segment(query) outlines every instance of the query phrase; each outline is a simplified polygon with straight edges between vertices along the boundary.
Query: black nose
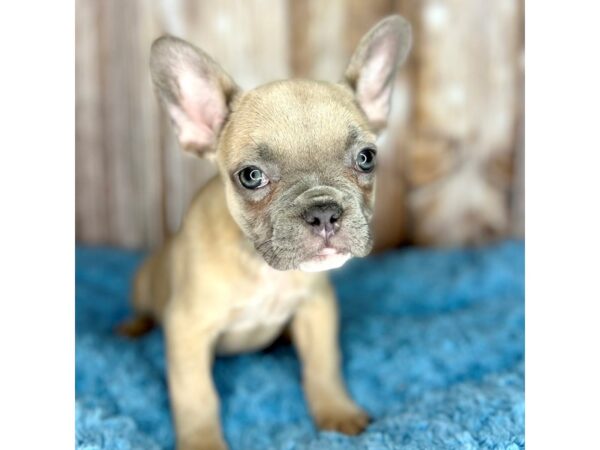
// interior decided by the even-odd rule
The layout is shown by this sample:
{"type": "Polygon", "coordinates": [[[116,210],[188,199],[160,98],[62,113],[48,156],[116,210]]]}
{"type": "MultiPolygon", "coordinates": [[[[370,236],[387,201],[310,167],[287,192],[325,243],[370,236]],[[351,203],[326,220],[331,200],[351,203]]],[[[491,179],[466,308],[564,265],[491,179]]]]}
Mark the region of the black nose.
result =
{"type": "Polygon", "coordinates": [[[327,204],[320,204],[311,206],[304,212],[303,217],[307,224],[311,226],[313,231],[317,234],[322,235],[326,238],[334,234],[339,227],[338,221],[342,214],[343,210],[337,203],[329,203],[327,204]]]}

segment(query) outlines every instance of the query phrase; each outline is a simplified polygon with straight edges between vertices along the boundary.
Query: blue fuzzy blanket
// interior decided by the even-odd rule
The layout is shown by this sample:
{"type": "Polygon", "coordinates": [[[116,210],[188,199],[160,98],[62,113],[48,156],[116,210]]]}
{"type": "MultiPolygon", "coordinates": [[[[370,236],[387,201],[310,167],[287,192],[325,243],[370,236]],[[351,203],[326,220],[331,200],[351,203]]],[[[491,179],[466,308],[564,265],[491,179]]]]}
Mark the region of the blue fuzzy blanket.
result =
{"type": "MultiPolygon", "coordinates": [[[[292,349],[284,345],[262,353],[217,359],[214,374],[220,396],[224,431],[232,450],[443,449],[470,449],[517,450],[524,447],[524,251],[522,242],[506,242],[489,247],[469,250],[437,250],[407,249],[353,261],[331,274],[341,303],[341,340],[345,378],[353,397],[375,419],[364,434],[354,437],[316,430],[310,420],[300,387],[298,361],[292,349]]],[[[115,336],[113,326],[130,314],[128,299],[130,277],[143,256],[139,253],[97,248],[77,248],[76,257],[76,443],[78,449],[173,449],[174,438],[166,389],[164,347],[159,329],[134,342],[115,336]]]]}

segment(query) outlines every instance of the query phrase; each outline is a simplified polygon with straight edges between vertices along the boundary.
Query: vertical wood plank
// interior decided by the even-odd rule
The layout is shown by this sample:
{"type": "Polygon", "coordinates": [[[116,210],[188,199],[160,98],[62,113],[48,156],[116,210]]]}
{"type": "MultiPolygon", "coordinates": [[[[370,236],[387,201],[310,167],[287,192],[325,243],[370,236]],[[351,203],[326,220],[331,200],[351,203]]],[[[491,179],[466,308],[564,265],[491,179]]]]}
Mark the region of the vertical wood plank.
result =
{"type": "Polygon", "coordinates": [[[108,218],[109,213],[105,193],[105,166],[100,123],[100,111],[102,98],[98,90],[99,80],[99,62],[98,3],[92,0],[79,0],[76,5],[76,178],[76,240],[92,244],[105,242],[109,239],[108,218]]]}
{"type": "Polygon", "coordinates": [[[100,78],[100,88],[103,99],[101,127],[104,136],[103,151],[107,158],[107,197],[109,208],[109,232],[111,237],[118,237],[120,244],[130,248],[140,245],[139,226],[139,218],[136,212],[132,176],[132,150],[129,141],[128,129],[132,126],[130,118],[131,93],[128,87],[129,67],[131,52],[131,35],[137,28],[137,19],[132,12],[132,3],[115,0],[107,0],[99,3],[100,7],[100,78]]]}
{"type": "Polygon", "coordinates": [[[320,1],[316,0],[306,0],[304,1],[291,1],[290,6],[290,38],[292,47],[291,62],[291,67],[295,76],[312,78],[330,81],[338,81],[342,76],[347,60],[344,31],[346,27],[345,0],[320,1]]]}
{"type": "Polygon", "coordinates": [[[164,182],[162,162],[163,150],[161,143],[161,129],[157,126],[161,119],[158,102],[155,100],[149,71],[149,52],[152,41],[163,32],[159,21],[158,11],[155,4],[142,0],[135,0],[136,15],[138,16],[138,32],[133,36],[134,40],[131,64],[130,88],[133,94],[132,127],[131,126],[132,139],[131,143],[134,171],[136,182],[137,213],[140,218],[140,225],[142,231],[141,244],[146,247],[162,242],[165,233],[164,209],[165,205],[163,200],[164,182]]]}

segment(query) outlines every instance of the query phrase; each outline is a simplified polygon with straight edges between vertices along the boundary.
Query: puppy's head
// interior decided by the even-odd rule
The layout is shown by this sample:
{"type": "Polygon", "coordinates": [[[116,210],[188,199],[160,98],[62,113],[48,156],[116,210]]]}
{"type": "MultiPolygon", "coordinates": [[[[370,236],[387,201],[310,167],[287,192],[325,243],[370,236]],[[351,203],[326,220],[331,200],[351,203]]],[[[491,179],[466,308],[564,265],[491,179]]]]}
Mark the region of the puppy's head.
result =
{"type": "Polygon", "coordinates": [[[279,270],[300,269],[308,271],[324,270],[341,266],[350,256],[364,256],[371,250],[373,238],[370,225],[374,199],[374,171],[376,164],[376,133],[385,126],[395,72],[408,53],[411,41],[410,25],[398,15],[381,21],[360,41],[340,84],[303,80],[288,80],[271,83],[243,93],[226,73],[204,52],[181,40],[171,37],[159,38],[152,47],[151,62],[152,77],[158,92],[170,115],[182,147],[189,151],[216,159],[225,185],[228,205],[234,219],[269,265],[279,270]]]}

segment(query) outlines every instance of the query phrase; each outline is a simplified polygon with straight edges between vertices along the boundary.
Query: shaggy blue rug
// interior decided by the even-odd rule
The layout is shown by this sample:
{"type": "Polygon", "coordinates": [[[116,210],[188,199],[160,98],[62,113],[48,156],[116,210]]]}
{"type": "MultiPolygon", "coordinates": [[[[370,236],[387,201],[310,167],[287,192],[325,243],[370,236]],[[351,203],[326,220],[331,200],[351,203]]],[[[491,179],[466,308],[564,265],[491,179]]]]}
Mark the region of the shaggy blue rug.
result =
{"type": "MultiPolygon", "coordinates": [[[[407,249],[353,261],[332,274],[341,305],[342,332],[341,337],[345,377],[352,395],[375,419],[366,432],[356,438],[315,429],[308,414],[299,382],[299,364],[292,348],[284,345],[262,353],[217,359],[214,372],[221,399],[224,431],[232,450],[445,449],[471,449],[516,450],[524,448],[524,243],[511,241],[483,248],[464,250],[407,249]]],[[[104,248],[77,248],[76,257],[76,445],[78,449],[173,449],[174,438],[167,396],[163,339],[159,329],[135,342],[114,335],[113,327],[131,313],[128,301],[130,277],[141,260],[142,254],[104,248]]]]}

